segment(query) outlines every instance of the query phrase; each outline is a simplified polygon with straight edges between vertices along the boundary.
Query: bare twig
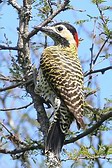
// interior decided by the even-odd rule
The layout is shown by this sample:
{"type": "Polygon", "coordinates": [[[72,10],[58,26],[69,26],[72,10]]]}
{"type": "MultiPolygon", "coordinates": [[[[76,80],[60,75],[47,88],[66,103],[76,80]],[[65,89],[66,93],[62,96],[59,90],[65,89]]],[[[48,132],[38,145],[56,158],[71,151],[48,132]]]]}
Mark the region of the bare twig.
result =
{"type": "Polygon", "coordinates": [[[99,56],[105,45],[108,41],[109,39],[109,37],[107,37],[100,49],[97,54],[94,60],[93,59],[93,64],[95,64],[99,56]]]}
{"type": "Polygon", "coordinates": [[[111,116],[112,118],[112,112],[108,112],[110,113],[107,113],[103,115],[102,115],[101,119],[97,122],[91,127],[82,133],[75,137],[68,140],[66,140],[64,144],[74,143],[76,141],[90,134],[101,126],[103,122],[110,118],[111,116]]]}
{"type": "MultiPolygon", "coordinates": [[[[94,22],[93,35],[92,41],[92,45],[90,49],[91,55],[90,68],[90,73],[92,71],[93,65],[94,51],[93,53],[94,49],[94,45],[95,33],[95,29],[96,25],[95,27],[96,23],[96,19],[94,22]]],[[[89,76],[88,85],[87,85],[89,88],[90,83],[91,85],[92,75],[89,76]]]]}
{"type": "Polygon", "coordinates": [[[19,83],[6,87],[2,88],[0,88],[0,92],[12,89],[17,87],[23,84],[23,82],[19,82],[19,83]]]}
{"type": "Polygon", "coordinates": [[[96,90],[92,90],[90,91],[85,93],[85,98],[87,98],[87,97],[92,95],[96,93],[98,91],[96,90]]]}
{"type": "Polygon", "coordinates": [[[12,89],[17,88],[15,87],[22,86],[28,84],[29,84],[34,80],[32,79],[29,80],[25,82],[23,80],[22,82],[18,82],[18,83],[7,87],[1,88],[0,87],[0,92],[6,91],[12,89]]]}
{"type": "Polygon", "coordinates": [[[2,122],[0,122],[0,126],[1,124],[2,126],[10,135],[5,136],[8,138],[6,139],[9,139],[15,146],[20,147],[22,144],[22,146],[26,146],[27,144],[24,142],[20,140],[18,136],[13,134],[2,122]]]}
{"type": "Polygon", "coordinates": [[[91,72],[93,64],[94,53],[93,50],[94,52],[94,46],[95,42],[94,41],[96,36],[95,33],[96,23],[96,19],[94,22],[93,35],[92,41],[92,45],[90,49],[91,53],[91,56],[90,69],[91,72]]]}
{"type": "Polygon", "coordinates": [[[104,25],[106,25],[106,20],[104,19],[104,15],[102,10],[101,10],[99,5],[97,1],[96,0],[96,4],[99,11],[101,17],[100,17],[103,22],[104,25]]]}
{"type": "Polygon", "coordinates": [[[39,150],[44,150],[44,149],[43,145],[39,144],[37,145],[33,145],[29,147],[29,146],[19,149],[10,150],[4,149],[0,149],[0,153],[7,154],[16,154],[23,153],[27,151],[41,149],[39,150]]]}
{"type": "Polygon", "coordinates": [[[12,134],[10,130],[9,132],[9,129],[1,122],[0,121],[0,126],[1,124],[3,128],[12,136],[14,134],[12,134]]]}
{"type": "Polygon", "coordinates": [[[2,74],[0,74],[0,80],[12,82],[20,82],[22,80],[16,79],[15,79],[11,76],[5,76],[2,74]]]}
{"type": "Polygon", "coordinates": [[[88,72],[84,74],[85,77],[91,74],[95,73],[99,73],[99,72],[103,74],[108,70],[112,69],[112,66],[111,66],[104,68],[92,71],[88,72]]]}
{"type": "Polygon", "coordinates": [[[54,13],[53,12],[52,5],[51,4],[51,0],[47,0],[50,10],[50,14],[54,13]]]}
{"type": "Polygon", "coordinates": [[[18,50],[18,49],[17,45],[16,47],[12,47],[8,46],[0,45],[0,50],[18,50]]]}
{"type": "Polygon", "coordinates": [[[0,109],[0,111],[7,111],[20,110],[26,108],[27,108],[34,103],[32,102],[26,105],[25,106],[12,108],[0,109]]]}

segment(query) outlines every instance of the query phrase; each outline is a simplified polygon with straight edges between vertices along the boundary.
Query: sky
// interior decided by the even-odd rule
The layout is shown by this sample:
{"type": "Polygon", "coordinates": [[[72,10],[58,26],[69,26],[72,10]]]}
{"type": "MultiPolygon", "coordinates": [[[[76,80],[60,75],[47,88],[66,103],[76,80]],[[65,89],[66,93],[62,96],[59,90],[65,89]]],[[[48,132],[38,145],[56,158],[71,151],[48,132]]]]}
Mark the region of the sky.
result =
{"type": "MultiPolygon", "coordinates": [[[[75,26],[78,32],[79,36],[79,38],[83,39],[83,40],[80,45],[78,50],[80,59],[82,60],[86,60],[90,58],[90,50],[92,43],[91,39],[89,38],[88,37],[87,32],[92,32],[93,32],[93,28],[94,22],[92,21],[87,22],[89,23],[85,23],[86,32],[85,34],[84,29],[81,28],[81,26],[75,24],[76,21],[81,19],[82,20],[87,20],[89,19],[88,15],[93,16],[97,16],[99,13],[97,9],[96,11],[96,6],[91,3],[90,0],[71,0],[71,5],[73,5],[75,10],[67,11],[68,12],[63,12],[58,16],[54,19],[57,21],[61,21],[60,20],[64,21],[68,21],[73,25],[75,26]],[[84,12],[79,12],[78,10],[82,10],[84,12]]],[[[15,46],[16,46],[17,36],[16,30],[18,25],[18,21],[17,16],[18,18],[16,11],[12,9],[11,5],[8,5],[4,4],[3,6],[0,6],[0,18],[1,16],[0,23],[0,27],[5,27],[2,29],[0,29],[0,44],[4,39],[4,33],[8,34],[7,35],[8,39],[11,39],[12,44],[10,45],[15,46]]],[[[103,108],[105,104],[105,98],[109,98],[112,99],[112,70],[111,70],[109,71],[108,71],[104,74],[98,74],[98,77],[95,79],[98,83],[98,87],[100,87],[99,98],[100,96],[100,104],[96,98],[96,107],[100,107],[103,108]]],[[[99,64],[95,67],[96,69],[99,68],[108,66],[112,65],[112,58],[109,59],[99,64]]],[[[35,20],[33,20],[30,29],[31,30],[34,25],[38,25],[39,21],[35,20]]],[[[9,168],[13,168],[13,161],[9,159],[11,158],[8,155],[7,158],[7,162],[8,160],[11,162],[11,166],[12,167],[8,166],[9,168]]],[[[6,168],[4,163],[5,157],[3,157],[2,162],[2,168],[6,168]]],[[[89,68],[89,62],[88,64],[85,68],[84,66],[84,72],[88,70],[89,68]]],[[[112,7],[112,1],[110,0],[108,0],[108,5],[111,5],[112,7]]],[[[95,47],[94,53],[97,53],[99,48],[95,47]]],[[[108,17],[109,16],[110,16],[112,20],[112,16],[110,13],[106,13],[108,17]]],[[[112,25],[109,26],[112,28],[112,25]]],[[[34,40],[36,38],[35,36],[34,40]]]]}

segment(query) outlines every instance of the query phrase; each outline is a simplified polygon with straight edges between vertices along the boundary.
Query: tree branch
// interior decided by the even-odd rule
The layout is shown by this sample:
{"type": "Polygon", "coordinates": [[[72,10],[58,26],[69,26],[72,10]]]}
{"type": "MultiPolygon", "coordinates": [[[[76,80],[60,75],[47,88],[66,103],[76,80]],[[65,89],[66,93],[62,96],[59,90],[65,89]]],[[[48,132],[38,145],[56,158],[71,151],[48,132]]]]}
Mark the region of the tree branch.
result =
{"type": "Polygon", "coordinates": [[[40,124],[40,129],[44,136],[44,141],[46,138],[49,126],[49,122],[45,109],[43,105],[43,99],[38,95],[34,92],[34,87],[31,85],[29,85],[26,89],[28,93],[30,93],[31,96],[33,100],[34,106],[35,110],[36,108],[37,114],[37,119],[40,124]]]}
{"type": "Polygon", "coordinates": [[[112,69],[112,66],[110,66],[105,68],[104,68],[92,71],[88,72],[84,74],[85,77],[89,75],[95,73],[99,73],[100,71],[103,75],[105,72],[106,71],[112,69]]]}
{"type": "Polygon", "coordinates": [[[2,126],[10,135],[7,136],[8,139],[14,143],[14,145],[15,145],[21,149],[16,149],[16,148],[13,150],[0,149],[0,153],[9,154],[14,154],[23,153],[27,151],[36,149],[40,149],[44,151],[44,146],[39,142],[41,141],[36,142],[38,141],[34,142],[38,145],[30,145],[25,142],[21,141],[18,137],[19,136],[14,135],[2,122],[0,122],[0,126],[1,124],[2,126]]]}
{"type": "Polygon", "coordinates": [[[72,158],[74,157],[70,158],[67,158],[60,161],[62,161],[73,160],[71,161],[75,160],[74,161],[81,159],[81,160],[83,159],[86,160],[84,159],[88,160],[92,159],[90,160],[101,159],[105,159],[109,160],[107,161],[112,160],[112,157],[110,156],[111,157],[103,155],[99,155],[91,154],[91,156],[86,157],[88,156],[79,156],[72,158]]]}
{"type": "Polygon", "coordinates": [[[6,136],[8,140],[9,139],[15,146],[20,147],[21,144],[22,146],[25,145],[26,147],[26,143],[21,141],[18,136],[14,135],[1,121],[0,124],[1,126],[2,124],[2,127],[10,134],[6,136]]]}
{"type": "Polygon", "coordinates": [[[99,56],[105,45],[109,39],[109,37],[107,37],[107,38],[104,42],[97,54],[94,60],[93,59],[93,64],[95,64],[97,59],[98,59],[99,56]]]}
{"type": "Polygon", "coordinates": [[[16,83],[16,84],[6,87],[2,88],[0,88],[0,92],[8,90],[13,89],[21,85],[21,86],[26,84],[30,84],[33,80],[34,79],[29,79],[28,81],[24,82],[24,81],[16,83]]]}
{"type": "Polygon", "coordinates": [[[16,47],[12,47],[8,46],[0,45],[0,50],[18,50],[18,49],[17,45],[16,47]]]}
{"type": "MultiPolygon", "coordinates": [[[[26,1],[27,0],[24,0],[23,6],[24,6],[23,10],[19,13],[19,26],[18,31],[19,29],[18,36],[18,43],[17,45],[19,49],[23,48],[22,52],[21,50],[18,50],[18,62],[21,67],[23,76],[27,84],[27,82],[29,79],[31,75],[33,79],[33,74],[34,70],[32,66],[30,55],[29,41],[28,37],[29,31],[29,23],[31,15],[31,7],[30,9],[26,1]]],[[[48,118],[46,112],[44,108],[42,99],[39,95],[35,94],[34,89],[35,87],[34,82],[34,78],[29,85],[25,85],[26,92],[30,94],[34,104],[34,108],[36,109],[37,115],[37,119],[40,124],[40,129],[44,136],[44,140],[47,135],[48,127],[49,126],[48,123],[49,123],[48,118]]]]}
{"type": "Polygon", "coordinates": [[[16,154],[23,153],[30,150],[38,150],[36,149],[44,150],[44,149],[43,145],[39,144],[38,145],[34,145],[29,147],[28,146],[20,149],[9,150],[5,149],[0,149],[0,153],[7,154],[16,154]]]}
{"type": "Polygon", "coordinates": [[[21,7],[19,5],[16,1],[17,0],[10,0],[8,1],[10,5],[11,4],[19,13],[21,11],[21,7]]]}
{"type": "Polygon", "coordinates": [[[12,82],[20,82],[22,80],[12,78],[12,76],[5,76],[2,74],[0,74],[0,80],[12,82]]]}
{"type": "Polygon", "coordinates": [[[41,28],[42,27],[46,25],[50,22],[51,22],[52,19],[58,14],[62,11],[66,10],[66,8],[65,8],[69,3],[70,1],[69,0],[65,0],[63,4],[61,4],[60,8],[55,11],[43,22],[39,25],[34,28],[28,35],[27,40],[28,40],[33,36],[38,33],[41,28]]]}
{"type": "Polygon", "coordinates": [[[75,137],[68,140],[66,140],[64,144],[67,145],[65,144],[73,143],[78,140],[88,135],[89,134],[90,134],[101,126],[103,122],[110,118],[111,116],[112,118],[112,112],[108,112],[110,113],[107,113],[103,115],[102,115],[101,119],[97,122],[91,127],[82,133],[75,137]]]}
{"type": "Polygon", "coordinates": [[[34,103],[32,102],[26,105],[25,106],[12,108],[0,109],[0,111],[6,111],[19,110],[26,108],[27,108],[34,103]]]}
{"type": "Polygon", "coordinates": [[[0,92],[12,89],[17,87],[23,84],[24,83],[20,82],[18,83],[7,87],[1,88],[0,87],[0,92]]]}

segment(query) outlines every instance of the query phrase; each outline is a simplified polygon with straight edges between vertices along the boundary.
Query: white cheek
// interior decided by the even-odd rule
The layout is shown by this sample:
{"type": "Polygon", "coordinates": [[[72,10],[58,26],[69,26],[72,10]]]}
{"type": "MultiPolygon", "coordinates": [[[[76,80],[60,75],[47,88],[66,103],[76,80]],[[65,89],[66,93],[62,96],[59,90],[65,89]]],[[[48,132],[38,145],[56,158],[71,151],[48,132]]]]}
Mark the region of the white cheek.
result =
{"type": "Polygon", "coordinates": [[[62,35],[62,36],[68,40],[70,44],[75,44],[76,45],[75,39],[74,38],[72,34],[66,29],[67,30],[63,32],[62,35]]]}
{"type": "Polygon", "coordinates": [[[57,31],[55,27],[52,27],[52,30],[57,33],[61,35],[59,36],[61,36],[68,40],[70,44],[72,44],[76,45],[76,42],[71,32],[64,26],[63,27],[63,31],[59,32],[60,31],[57,31]]]}

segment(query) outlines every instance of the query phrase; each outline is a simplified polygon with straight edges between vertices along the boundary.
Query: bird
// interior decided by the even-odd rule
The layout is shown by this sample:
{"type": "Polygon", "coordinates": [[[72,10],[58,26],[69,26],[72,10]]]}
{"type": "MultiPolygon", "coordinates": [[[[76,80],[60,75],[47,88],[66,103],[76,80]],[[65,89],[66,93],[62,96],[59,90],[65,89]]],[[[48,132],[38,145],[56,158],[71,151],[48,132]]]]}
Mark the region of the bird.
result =
{"type": "Polygon", "coordinates": [[[75,120],[77,124],[78,129],[84,128],[83,113],[83,104],[84,100],[83,87],[83,74],[81,65],[80,61],[78,57],[78,47],[79,43],[78,34],[74,26],[66,22],[60,22],[54,24],[50,26],[40,27],[40,31],[44,33],[48,36],[54,41],[54,45],[46,47],[43,52],[40,59],[40,65],[38,75],[38,81],[35,87],[35,92],[40,94],[40,96],[44,98],[47,103],[48,100],[54,109],[54,118],[49,127],[48,132],[47,139],[45,145],[45,153],[50,152],[54,154],[54,156],[59,157],[61,151],[67,134],[71,124],[75,120]]]}

